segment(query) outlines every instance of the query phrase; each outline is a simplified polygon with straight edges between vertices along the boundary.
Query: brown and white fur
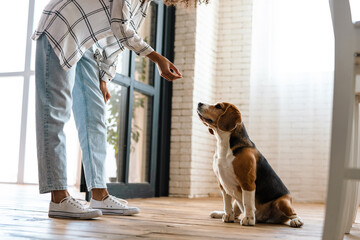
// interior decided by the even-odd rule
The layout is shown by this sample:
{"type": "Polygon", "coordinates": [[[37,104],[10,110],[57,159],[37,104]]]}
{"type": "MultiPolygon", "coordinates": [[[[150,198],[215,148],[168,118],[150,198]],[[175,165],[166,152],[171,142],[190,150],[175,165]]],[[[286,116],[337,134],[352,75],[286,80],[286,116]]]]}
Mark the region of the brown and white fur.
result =
{"type": "Polygon", "coordinates": [[[214,211],[211,216],[217,218],[222,218],[223,222],[232,222],[244,212],[244,216],[240,223],[244,226],[254,226],[255,222],[274,223],[284,223],[290,220],[290,226],[295,227],[301,227],[303,223],[302,219],[296,214],[292,206],[292,199],[288,190],[279,178],[248,136],[244,125],[242,121],[240,111],[232,104],[223,102],[213,105],[199,103],[197,110],[199,116],[201,120],[208,128],[209,132],[215,136],[217,140],[216,149],[213,160],[213,169],[218,180],[223,198],[224,206],[224,212],[214,211]]]}

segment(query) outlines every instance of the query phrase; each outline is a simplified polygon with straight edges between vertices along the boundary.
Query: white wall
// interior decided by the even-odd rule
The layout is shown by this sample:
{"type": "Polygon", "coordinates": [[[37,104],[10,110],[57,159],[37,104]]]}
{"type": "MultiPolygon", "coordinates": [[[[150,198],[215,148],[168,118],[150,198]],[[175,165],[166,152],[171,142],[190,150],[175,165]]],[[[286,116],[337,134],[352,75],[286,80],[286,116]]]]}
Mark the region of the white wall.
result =
{"type": "MultiPolygon", "coordinates": [[[[196,113],[196,109],[198,101],[212,103],[219,101],[230,101],[243,109],[248,109],[250,69],[251,31],[251,1],[226,0],[226,1],[213,0],[207,5],[201,5],[194,9],[185,9],[178,8],[176,12],[175,37],[175,63],[184,74],[184,79],[173,83],[173,100],[170,163],[170,195],[196,197],[200,196],[219,195],[218,185],[212,169],[212,158],[215,147],[215,138],[209,134],[206,128],[200,121],[196,113]],[[240,27],[234,30],[235,25],[240,27]]],[[[247,114],[245,110],[244,115],[245,120],[247,114]]]]}
{"type": "MultiPolygon", "coordinates": [[[[233,103],[240,109],[250,137],[257,145],[292,193],[296,201],[324,202],[326,195],[327,169],[330,134],[331,95],[332,89],[331,85],[327,88],[313,91],[318,97],[318,104],[314,106],[305,105],[296,106],[297,112],[305,115],[310,112],[315,113],[311,118],[301,120],[306,122],[301,125],[296,125],[296,119],[280,111],[276,104],[282,104],[277,98],[279,86],[271,85],[265,86],[258,94],[268,96],[271,101],[258,104],[251,111],[250,106],[251,84],[250,80],[252,21],[252,0],[212,0],[209,5],[201,5],[196,9],[177,9],[176,14],[175,39],[175,63],[184,75],[184,79],[173,83],[173,101],[170,160],[170,195],[191,197],[219,195],[218,185],[212,170],[212,158],[215,148],[215,139],[198,119],[196,112],[196,106],[199,101],[211,103],[226,101],[233,103]],[[264,117],[269,120],[267,125],[256,120],[264,117]],[[282,114],[281,122],[270,118],[282,114]],[[286,132],[279,130],[279,124],[286,125],[286,132]]],[[[298,90],[288,94],[289,98],[301,98],[308,90],[303,86],[293,86],[298,90]]]]}
{"type": "Polygon", "coordinates": [[[252,22],[252,0],[227,0],[222,2],[222,6],[220,10],[220,15],[225,17],[220,18],[219,45],[217,59],[217,70],[216,74],[217,84],[217,93],[215,101],[220,102],[230,102],[236,105],[242,113],[242,117],[246,125],[248,120],[249,108],[250,86],[251,35],[252,36],[251,28],[252,22]]]}
{"type": "Polygon", "coordinates": [[[176,12],[175,37],[175,63],[183,74],[183,80],[173,82],[173,100],[170,159],[170,194],[174,196],[187,196],[191,197],[202,196],[206,196],[210,193],[218,194],[216,179],[212,171],[211,163],[215,141],[208,136],[210,135],[205,127],[198,119],[196,112],[196,106],[199,101],[207,102],[211,102],[215,99],[216,89],[216,82],[217,30],[217,9],[218,1],[213,1],[208,6],[202,5],[195,9],[184,9],[178,8],[176,12]]]}
{"type": "Polygon", "coordinates": [[[172,111],[171,130],[170,163],[170,176],[169,189],[170,195],[177,196],[190,196],[191,170],[191,153],[192,149],[191,142],[192,127],[193,121],[192,116],[194,75],[195,39],[196,23],[195,25],[196,14],[196,10],[185,10],[179,7],[176,11],[175,36],[175,57],[174,62],[183,74],[183,79],[174,82],[173,85],[172,111]]]}
{"type": "Polygon", "coordinates": [[[212,161],[213,151],[208,151],[215,148],[215,139],[209,133],[207,129],[199,119],[196,112],[198,102],[213,102],[216,97],[217,91],[216,73],[217,69],[218,39],[219,24],[218,19],[219,1],[213,1],[208,6],[200,5],[197,10],[197,20],[195,51],[195,63],[194,82],[192,119],[193,117],[192,136],[191,142],[192,144],[192,161],[191,178],[192,180],[190,196],[206,196],[211,193],[218,193],[218,186],[212,168],[212,161]]]}

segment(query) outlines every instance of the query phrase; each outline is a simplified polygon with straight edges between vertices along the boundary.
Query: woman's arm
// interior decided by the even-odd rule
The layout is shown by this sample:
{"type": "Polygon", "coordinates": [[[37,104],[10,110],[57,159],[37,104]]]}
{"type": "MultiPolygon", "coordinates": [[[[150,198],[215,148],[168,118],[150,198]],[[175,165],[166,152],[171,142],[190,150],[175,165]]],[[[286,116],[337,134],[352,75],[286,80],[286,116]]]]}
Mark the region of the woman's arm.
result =
{"type": "Polygon", "coordinates": [[[105,103],[107,103],[107,102],[110,98],[111,96],[109,91],[107,87],[107,82],[106,82],[102,80],[100,80],[100,89],[103,95],[105,103]]]}
{"type": "Polygon", "coordinates": [[[181,74],[175,66],[166,58],[154,51],[154,49],[145,42],[139,37],[134,29],[131,25],[131,8],[130,10],[131,3],[127,0],[113,0],[111,7],[111,29],[114,34],[120,41],[124,46],[133,51],[137,54],[141,56],[146,56],[150,59],[155,63],[156,63],[161,76],[167,80],[172,81],[177,79],[182,78],[181,74]]]}
{"type": "Polygon", "coordinates": [[[136,54],[141,56],[145,56],[155,50],[149,46],[146,42],[144,42],[142,38],[138,36],[135,30],[131,25],[132,20],[131,19],[131,8],[130,10],[131,3],[127,0],[113,0],[111,7],[111,29],[113,33],[127,49],[133,50],[136,54]]]}
{"type": "Polygon", "coordinates": [[[94,57],[96,61],[99,68],[99,78],[107,83],[109,82],[115,77],[116,73],[116,68],[118,59],[118,55],[117,54],[113,54],[111,57],[107,58],[104,57],[103,54],[101,54],[99,49],[96,49],[94,55],[94,57]]]}
{"type": "Polygon", "coordinates": [[[182,78],[182,75],[172,62],[171,64],[171,62],[168,59],[163,56],[159,54],[155,51],[154,51],[147,55],[147,57],[151,60],[157,65],[159,72],[161,76],[169,81],[172,81],[177,79],[182,78]]]}

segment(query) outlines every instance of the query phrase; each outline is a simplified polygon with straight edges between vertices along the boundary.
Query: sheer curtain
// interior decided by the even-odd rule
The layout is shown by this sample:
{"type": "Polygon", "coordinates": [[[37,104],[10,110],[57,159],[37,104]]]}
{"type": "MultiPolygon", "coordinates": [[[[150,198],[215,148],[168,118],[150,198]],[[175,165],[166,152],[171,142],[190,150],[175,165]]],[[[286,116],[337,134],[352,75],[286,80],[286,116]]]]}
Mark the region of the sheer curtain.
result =
{"type": "Polygon", "coordinates": [[[327,174],[329,154],[332,104],[334,52],[334,40],[328,0],[254,0],[253,12],[253,24],[251,82],[249,128],[250,135],[258,147],[281,177],[297,201],[324,201],[326,196],[327,174]]]}

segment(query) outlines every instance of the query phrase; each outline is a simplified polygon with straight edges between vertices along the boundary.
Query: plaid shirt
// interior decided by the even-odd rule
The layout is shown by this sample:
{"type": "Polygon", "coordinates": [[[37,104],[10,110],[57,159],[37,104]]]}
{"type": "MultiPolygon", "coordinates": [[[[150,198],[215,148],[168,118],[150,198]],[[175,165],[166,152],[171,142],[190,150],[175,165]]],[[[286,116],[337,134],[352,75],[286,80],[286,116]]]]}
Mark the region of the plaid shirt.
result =
{"type": "Polygon", "coordinates": [[[70,69],[82,56],[86,50],[93,46],[95,53],[95,58],[98,63],[100,74],[100,79],[108,82],[116,75],[117,55],[123,51],[125,47],[133,51],[140,56],[144,56],[154,51],[151,47],[138,36],[136,31],[146,16],[147,9],[151,0],[50,0],[43,12],[38,26],[32,37],[33,40],[37,40],[42,34],[46,35],[55,53],[59,58],[61,66],[66,70],[70,69]]]}

